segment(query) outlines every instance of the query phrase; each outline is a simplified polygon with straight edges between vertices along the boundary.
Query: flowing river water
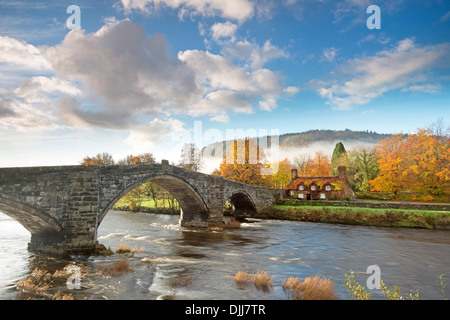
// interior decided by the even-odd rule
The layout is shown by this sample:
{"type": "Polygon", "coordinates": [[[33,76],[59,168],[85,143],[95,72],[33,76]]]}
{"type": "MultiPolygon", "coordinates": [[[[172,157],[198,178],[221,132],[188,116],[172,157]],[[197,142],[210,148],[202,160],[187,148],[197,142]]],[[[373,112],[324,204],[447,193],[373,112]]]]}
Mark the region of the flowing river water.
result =
{"type": "MultiPolygon", "coordinates": [[[[178,224],[178,216],[172,215],[110,211],[100,225],[98,232],[98,241],[115,251],[121,243],[138,250],[132,258],[117,254],[109,256],[72,257],[68,260],[34,253],[27,250],[30,234],[21,225],[5,215],[0,214],[0,299],[23,299],[15,287],[20,280],[28,277],[36,267],[54,272],[71,262],[88,266],[93,271],[125,258],[133,270],[109,277],[94,275],[81,279],[81,290],[70,290],[64,283],[56,284],[48,290],[52,295],[56,292],[72,293],[75,298],[98,299],[159,299],[168,294],[177,299],[227,299],[240,300],[289,299],[288,295],[281,287],[283,279],[292,276],[303,279],[308,276],[321,275],[332,279],[339,299],[349,299],[349,294],[344,285],[345,275],[350,269],[355,272],[357,281],[365,286],[370,274],[366,274],[367,266],[378,265],[381,271],[381,278],[388,286],[399,285],[402,294],[419,289],[419,299],[442,299],[440,275],[445,273],[450,278],[450,231],[371,227],[268,220],[250,220],[242,224],[240,229],[217,231],[181,228],[178,224]],[[259,290],[253,286],[241,287],[236,285],[233,276],[239,271],[254,272],[265,270],[275,279],[268,290],[259,290]],[[172,287],[170,281],[181,277],[190,278],[188,286],[172,287]]],[[[370,290],[373,299],[386,299],[380,290],[370,290]]],[[[448,299],[450,292],[446,292],[448,299]]]]}

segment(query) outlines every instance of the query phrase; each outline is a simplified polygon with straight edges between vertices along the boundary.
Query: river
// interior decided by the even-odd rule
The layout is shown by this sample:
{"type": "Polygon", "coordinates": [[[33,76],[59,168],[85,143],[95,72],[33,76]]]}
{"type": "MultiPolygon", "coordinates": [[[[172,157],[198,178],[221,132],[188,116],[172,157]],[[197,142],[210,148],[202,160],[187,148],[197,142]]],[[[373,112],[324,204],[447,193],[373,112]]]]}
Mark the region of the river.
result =
{"type": "MultiPolygon", "coordinates": [[[[251,220],[241,225],[241,229],[218,231],[182,228],[178,224],[178,216],[110,211],[100,225],[98,232],[98,241],[115,251],[121,243],[138,250],[132,258],[117,254],[97,257],[71,257],[71,261],[84,264],[94,270],[110,265],[114,262],[126,258],[133,270],[109,277],[93,276],[81,279],[81,290],[69,290],[65,284],[55,285],[49,292],[72,293],[75,298],[98,299],[159,299],[167,295],[180,299],[259,299],[289,299],[281,285],[283,279],[292,276],[302,278],[319,275],[331,278],[334,282],[339,299],[348,299],[349,294],[344,285],[345,273],[352,269],[356,274],[356,279],[364,286],[369,275],[365,273],[368,266],[379,265],[381,272],[381,278],[388,286],[399,285],[402,294],[419,288],[419,299],[441,299],[441,289],[439,275],[446,274],[450,278],[450,231],[371,227],[268,220],[251,220]],[[253,273],[263,270],[274,277],[273,285],[267,290],[258,290],[255,286],[238,287],[232,278],[238,270],[253,273]],[[171,287],[171,280],[179,277],[190,278],[190,284],[182,287],[171,287]]],[[[70,262],[62,259],[33,253],[26,249],[31,235],[19,223],[0,213],[0,299],[22,299],[15,287],[19,280],[28,277],[36,266],[53,272],[70,262]]],[[[386,299],[380,290],[370,290],[373,299],[386,299]]],[[[450,292],[446,292],[448,299],[450,292]]]]}

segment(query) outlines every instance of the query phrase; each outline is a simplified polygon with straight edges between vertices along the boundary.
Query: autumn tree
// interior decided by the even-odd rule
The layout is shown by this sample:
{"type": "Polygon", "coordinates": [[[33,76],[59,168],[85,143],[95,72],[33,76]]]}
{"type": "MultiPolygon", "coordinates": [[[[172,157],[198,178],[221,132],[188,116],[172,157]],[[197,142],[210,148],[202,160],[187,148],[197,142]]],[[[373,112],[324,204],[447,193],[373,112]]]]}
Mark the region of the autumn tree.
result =
{"type": "Polygon", "coordinates": [[[438,196],[448,192],[450,185],[450,147],[449,138],[445,138],[435,135],[431,129],[419,129],[417,133],[409,136],[404,142],[410,151],[407,155],[405,162],[407,166],[406,174],[408,178],[409,187],[417,192],[429,194],[434,196],[438,196]]]}
{"type": "Polygon", "coordinates": [[[140,163],[145,163],[152,164],[156,163],[155,157],[154,157],[152,153],[141,153],[143,154],[133,155],[128,155],[123,159],[118,162],[118,164],[123,165],[128,165],[140,163]]]}
{"type": "Polygon", "coordinates": [[[181,159],[178,166],[187,169],[194,171],[200,171],[203,167],[203,160],[201,152],[194,143],[185,143],[182,148],[181,153],[181,159]]]}
{"type": "Polygon", "coordinates": [[[298,175],[303,176],[308,176],[312,168],[313,162],[313,161],[312,157],[308,154],[300,154],[294,158],[294,167],[296,167],[298,171],[298,175]]]}
{"type": "Polygon", "coordinates": [[[321,152],[316,152],[312,162],[311,169],[309,175],[314,176],[329,176],[331,173],[331,164],[330,160],[328,156],[321,152]]]}
{"type": "MultiPolygon", "coordinates": [[[[276,165],[278,170],[271,177],[272,187],[274,188],[278,188],[282,189],[286,187],[289,182],[291,178],[291,170],[292,166],[290,162],[286,157],[283,161],[278,161],[276,165]]],[[[275,167],[275,163],[270,163],[270,167],[275,167]]]]}
{"type": "Polygon", "coordinates": [[[220,175],[227,179],[253,185],[270,187],[271,183],[271,176],[261,174],[261,169],[265,168],[267,164],[264,153],[261,147],[257,145],[256,140],[244,139],[246,140],[235,140],[231,143],[226,155],[224,156],[219,168],[220,175]]]}
{"type": "Polygon", "coordinates": [[[331,173],[331,164],[330,160],[328,156],[321,152],[316,152],[312,158],[310,155],[303,154],[298,156],[294,158],[294,167],[296,167],[300,176],[329,176],[331,173]]]}
{"type": "Polygon", "coordinates": [[[396,193],[400,191],[411,191],[428,194],[432,197],[447,194],[450,187],[450,148],[449,135],[435,132],[431,127],[427,129],[419,129],[415,134],[411,134],[405,137],[401,135],[394,135],[379,142],[376,148],[380,170],[378,176],[370,182],[374,191],[387,191],[396,193]]]}
{"type": "Polygon", "coordinates": [[[81,162],[82,165],[114,165],[115,163],[112,156],[108,153],[104,152],[102,153],[100,155],[100,153],[93,157],[86,156],[81,162]]]}
{"type": "Polygon", "coordinates": [[[404,189],[406,182],[406,164],[404,160],[407,156],[403,153],[407,151],[402,143],[403,138],[403,134],[396,134],[380,141],[377,146],[375,146],[380,171],[375,179],[369,182],[372,186],[372,191],[391,192],[395,194],[404,189]]]}

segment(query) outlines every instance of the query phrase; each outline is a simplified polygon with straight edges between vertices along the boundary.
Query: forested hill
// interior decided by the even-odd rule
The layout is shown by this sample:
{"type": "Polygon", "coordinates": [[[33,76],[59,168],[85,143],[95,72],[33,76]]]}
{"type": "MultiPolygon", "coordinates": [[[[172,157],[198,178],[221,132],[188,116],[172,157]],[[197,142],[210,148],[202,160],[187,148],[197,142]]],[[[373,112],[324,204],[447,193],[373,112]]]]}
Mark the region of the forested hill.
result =
{"type": "MultiPolygon", "coordinates": [[[[382,134],[370,131],[354,131],[348,129],[344,130],[312,130],[304,132],[283,134],[279,136],[279,145],[281,150],[306,148],[312,145],[319,145],[326,149],[333,149],[335,142],[343,142],[347,147],[347,144],[352,145],[356,144],[369,146],[376,145],[381,140],[390,136],[390,134],[382,134]]],[[[225,148],[225,141],[208,145],[207,147],[208,151],[222,147],[225,148]]],[[[269,147],[271,142],[269,137],[267,144],[269,147]]],[[[267,137],[260,137],[259,140],[264,139],[267,137]]],[[[251,141],[255,137],[249,137],[251,141]]]]}
{"type": "Polygon", "coordinates": [[[311,144],[319,142],[327,142],[331,143],[337,141],[357,141],[363,143],[369,143],[377,144],[377,142],[390,136],[390,134],[381,134],[370,131],[353,131],[348,129],[346,130],[312,130],[304,132],[284,134],[279,136],[279,143],[281,148],[290,148],[305,147],[311,144]]]}

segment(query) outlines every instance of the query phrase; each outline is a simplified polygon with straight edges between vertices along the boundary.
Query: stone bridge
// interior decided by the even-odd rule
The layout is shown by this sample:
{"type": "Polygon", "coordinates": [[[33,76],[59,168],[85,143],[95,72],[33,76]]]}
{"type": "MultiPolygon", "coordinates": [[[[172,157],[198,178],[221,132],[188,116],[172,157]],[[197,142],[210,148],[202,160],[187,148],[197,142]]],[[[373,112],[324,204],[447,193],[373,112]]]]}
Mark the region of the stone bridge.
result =
{"type": "Polygon", "coordinates": [[[0,210],[20,223],[31,233],[30,250],[67,254],[82,254],[91,252],[97,242],[97,229],[108,212],[118,200],[130,191],[147,181],[152,181],[169,191],[177,200],[181,206],[180,225],[186,227],[202,227],[219,226],[223,224],[223,205],[229,199],[235,207],[235,214],[245,213],[253,215],[258,211],[270,205],[284,193],[280,190],[253,186],[224,179],[220,176],[209,175],[172,166],[164,159],[161,164],[149,164],[102,166],[71,166],[0,168],[0,210]]]}

